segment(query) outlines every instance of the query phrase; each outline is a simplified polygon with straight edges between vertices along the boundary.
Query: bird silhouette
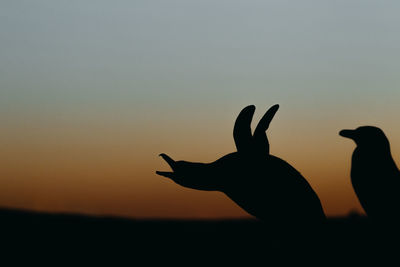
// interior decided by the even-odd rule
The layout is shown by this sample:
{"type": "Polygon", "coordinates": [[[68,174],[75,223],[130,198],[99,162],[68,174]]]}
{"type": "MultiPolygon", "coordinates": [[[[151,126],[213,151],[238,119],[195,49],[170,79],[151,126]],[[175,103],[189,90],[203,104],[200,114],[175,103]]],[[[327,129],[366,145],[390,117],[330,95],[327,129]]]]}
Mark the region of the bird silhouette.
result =
{"type": "Polygon", "coordinates": [[[356,194],[363,208],[368,216],[376,221],[392,221],[397,218],[400,205],[400,197],[399,193],[400,187],[400,172],[392,158],[389,140],[381,129],[373,126],[363,126],[353,130],[343,130],[339,132],[341,136],[352,139],[357,145],[352,155],[351,176],[351,181],[356,194]]]}
{"type": "Polygon", "coordinates": [[[287,162],[269,153],[269,144],[266,132],[270,123],[278,109],[279,105],[274,105],[267,111],[258,124],[253,135],[250,126],[256,106],[251,105],[244,108],[237,117],[234,127],[233,134],[237,151],[226,155],[211,163],[198,163],[183,161],[175,161],[166,154],[159,155],[171,166],[172,172],[159,171],[155,172],[160,175],[171,179],[178,184],[185,187],[201,190],[220,191],[224,193],[248,213],[260,219],[277,225],[291,223],[299,224],[321,223],[326,219],[318,196],[303,176],[287,162]]]}

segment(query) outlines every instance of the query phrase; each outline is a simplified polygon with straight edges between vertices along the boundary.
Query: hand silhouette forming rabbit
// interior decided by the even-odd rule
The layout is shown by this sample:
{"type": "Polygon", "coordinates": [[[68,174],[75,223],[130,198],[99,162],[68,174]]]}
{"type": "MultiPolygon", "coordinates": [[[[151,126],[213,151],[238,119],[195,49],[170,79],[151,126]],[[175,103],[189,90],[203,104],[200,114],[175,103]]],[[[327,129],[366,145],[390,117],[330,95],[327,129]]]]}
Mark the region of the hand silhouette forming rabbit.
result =
{"type": "Polygon", "coordinates": [[[196,163],[184,161],[175,161],[165,154],[159,155],[171,166],[172,172],[156,171],[157,174],[171,179],[176,183],[182,186],[199,190],[220,191],[224,193],[250,214],[258,218],[278,225],[292,223],[297,225],[323,222],[326,218],[319,199],[317,195],[306,180],[298,171],[285,161],[270,154],[268,138],[265,132],[279,107],[275,105],[268,110],[262,118],[252,135],[250,126],[256,106],[250,105],[241,111],[236,120],[233,133],[237,151],[226,155],[212,163],[196,163]]]}

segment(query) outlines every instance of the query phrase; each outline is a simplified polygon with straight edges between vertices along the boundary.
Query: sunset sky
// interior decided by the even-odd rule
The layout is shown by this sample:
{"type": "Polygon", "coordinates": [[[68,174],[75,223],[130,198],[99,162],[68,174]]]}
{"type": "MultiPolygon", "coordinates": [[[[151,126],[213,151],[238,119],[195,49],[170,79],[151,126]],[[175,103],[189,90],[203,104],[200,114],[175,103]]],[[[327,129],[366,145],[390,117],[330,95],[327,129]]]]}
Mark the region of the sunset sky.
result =
{"type": "Polygon", "coordinates": [[[127,216],[137,218],[234,218],[249,216],[222,193],[197,191],[181,187],[155,174],[155,170],[169,170],[158,153],[165,152],[175,159],[209,162],[235,150],[232,133],[235,118],[243,107],[254,103],[256,107],[253,128],[270,105],[281,104],[268,132],[272,154],[285,159],[304,175],[319,196],[327,216],[347,215],[351,211],[363,212],[350,184],[350,161],[354,143],[337,135],[340,129],[366,125],[382,127],[390,141],[395,162],[400,163],[400,33],[400,1],[345,0],[329,1],[184,0],[156,1],[54,0],[20,1],[4,0],[0,5],[0,206],[44,211],[127,216]]]}

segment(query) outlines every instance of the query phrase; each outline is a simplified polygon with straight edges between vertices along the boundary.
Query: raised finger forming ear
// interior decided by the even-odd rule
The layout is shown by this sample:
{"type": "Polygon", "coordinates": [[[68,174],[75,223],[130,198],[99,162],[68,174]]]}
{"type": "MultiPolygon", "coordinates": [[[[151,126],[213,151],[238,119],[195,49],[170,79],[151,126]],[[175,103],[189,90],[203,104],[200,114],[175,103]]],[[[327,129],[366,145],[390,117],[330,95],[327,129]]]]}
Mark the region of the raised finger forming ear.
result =
{"type": "Polygon", "coordinates": [[[235,122],[233,133],[234,138],[238,153],[239,152],[246,152],[252,150],[253,142],[253,140],[251,130],[251,123],[253,115],[255,111],[255,105],[251,105],[246,107],[240,112],[235,122]]]}
{"type": "Polygon", "coordinates": [[[279,105],[274,105],[267,111],[258,124],[254,132],[254,142],[257,150],[261,151],[265,153],[269,154],[269,144],[266,132],[275,114],[279,108],[279,105]]]}

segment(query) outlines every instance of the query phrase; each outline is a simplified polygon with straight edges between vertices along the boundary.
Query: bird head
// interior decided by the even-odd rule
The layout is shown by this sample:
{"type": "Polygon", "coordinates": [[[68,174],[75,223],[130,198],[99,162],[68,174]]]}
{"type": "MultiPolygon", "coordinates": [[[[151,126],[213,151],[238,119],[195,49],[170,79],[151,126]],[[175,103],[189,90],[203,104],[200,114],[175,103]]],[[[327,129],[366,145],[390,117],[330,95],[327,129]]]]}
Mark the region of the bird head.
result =
{"type": "Polygon", "coordinates": [[[364,146],[380,148],[389,148],[389,142],[385,134],[380,128],[372,126],[361,126],[356,129],[352,130],[346,129],[340,131],[339,134],[341,136],[352,139],[359,147],[364,146]]]}

